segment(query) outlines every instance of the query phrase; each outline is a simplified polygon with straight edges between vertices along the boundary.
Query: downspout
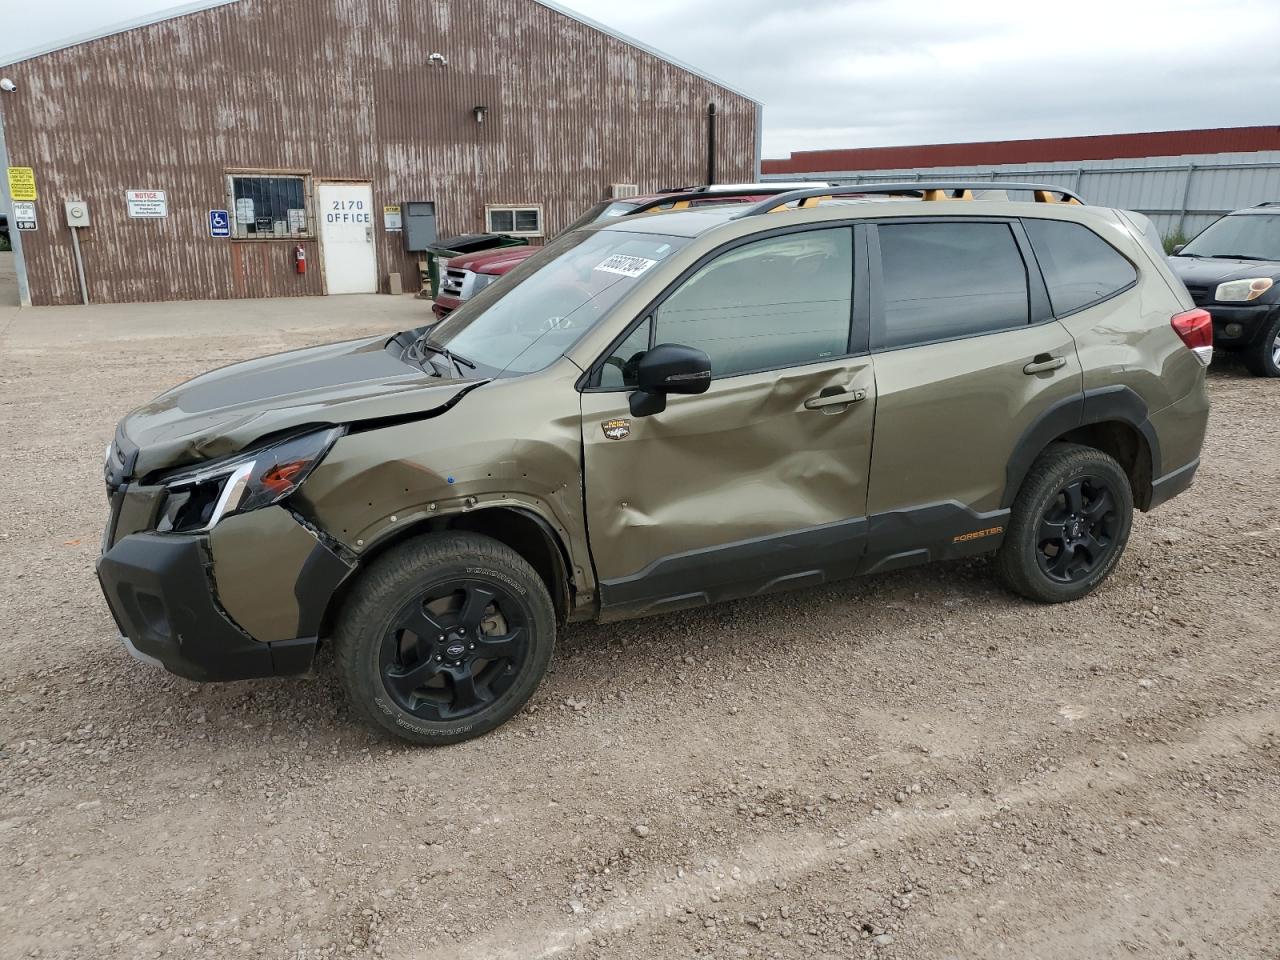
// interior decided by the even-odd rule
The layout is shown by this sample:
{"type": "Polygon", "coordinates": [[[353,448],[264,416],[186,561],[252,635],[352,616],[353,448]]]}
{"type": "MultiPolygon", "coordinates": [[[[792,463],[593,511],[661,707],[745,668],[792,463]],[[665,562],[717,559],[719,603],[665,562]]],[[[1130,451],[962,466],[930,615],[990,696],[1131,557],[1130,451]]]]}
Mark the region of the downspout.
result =
{"type": "Polygon", "coordinates": [[[754,182],[762,182],[762,156],[763,122],[764,107],[762,103],[757,103],[755,107],[754,182]]]}
{"type": "Polygon", "coordinates": [[[706,181],[708,185],[716,183],[716,107],[714,103],[709,103],[707,110],[707,176],[706,181]]]}
{"type": "MultiPolygon", "coordinates": [[[[20,307],[31,307],[31,298],[24,255],[22,247],[22,237],[13,215],[12,202],[9,191],[7,174],[3,178],[3,185],[0,190],[1,205],[7,218],[11,248],[14,255],[16,275],[20,307]]],[[[4,111],[0,108],[0,170],[7,172],[10,162],[5,137],[4,111]]]]}

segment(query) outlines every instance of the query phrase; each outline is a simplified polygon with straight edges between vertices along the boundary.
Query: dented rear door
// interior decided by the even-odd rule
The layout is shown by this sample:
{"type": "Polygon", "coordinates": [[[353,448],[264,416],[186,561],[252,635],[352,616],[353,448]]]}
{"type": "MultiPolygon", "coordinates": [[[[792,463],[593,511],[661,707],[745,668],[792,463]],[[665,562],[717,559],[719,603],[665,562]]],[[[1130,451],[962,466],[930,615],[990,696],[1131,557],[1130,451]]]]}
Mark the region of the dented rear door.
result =
{"type": "Polygon", "coordinates": [[[864,549],[867,484],[875,403],[874,372],[855,318],[854,247],[862,235],[844,226],[814,238],[793,230],[785,238],[738,244],[685,281],[681,298],[671,293],[616,351],[618,358],[582,397],[586,513],[604,614],[655,612],[851,575],[864,549]],[[708,351],[714,378],[705,395],[670,397],[663,413],[634,418],[620,371],[637,350],[661,342],[681,342],[708,351]],[[771,356],[777,368],[738,372],[771,356]],[[737,293],[725,295],[745,275],[753,278],[737,293]]]}

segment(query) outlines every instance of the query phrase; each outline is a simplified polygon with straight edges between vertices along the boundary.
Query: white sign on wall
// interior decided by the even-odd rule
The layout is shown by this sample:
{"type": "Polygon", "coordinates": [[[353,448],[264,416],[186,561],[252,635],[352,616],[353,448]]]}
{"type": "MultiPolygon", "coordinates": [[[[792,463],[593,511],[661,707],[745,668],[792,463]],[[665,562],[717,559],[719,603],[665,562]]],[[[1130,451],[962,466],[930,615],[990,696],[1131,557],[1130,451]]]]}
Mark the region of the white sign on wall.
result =
{"type": "Polygon", "coordinates": [[[12,201],[12,210],[17,230],[22,231],[33,231],[37,229],[37,222],[36,203],[27,201],[12,201]]]}
{"type": "Polygon", "coordinates": [[[253,225],[255,222],[255,207],[253,198],[249,197],[242,197],[236,199],[235,207],[236,211],[236,219],[239,224],[246,225],[253,225]]]}
{"type": "Polygon", "coordinates": [[[168,216],[166,196],[163,191],[141,190],[130,190],[125,192],[128,211],[128,216],[132,218],[164,218],[168,216]]]}

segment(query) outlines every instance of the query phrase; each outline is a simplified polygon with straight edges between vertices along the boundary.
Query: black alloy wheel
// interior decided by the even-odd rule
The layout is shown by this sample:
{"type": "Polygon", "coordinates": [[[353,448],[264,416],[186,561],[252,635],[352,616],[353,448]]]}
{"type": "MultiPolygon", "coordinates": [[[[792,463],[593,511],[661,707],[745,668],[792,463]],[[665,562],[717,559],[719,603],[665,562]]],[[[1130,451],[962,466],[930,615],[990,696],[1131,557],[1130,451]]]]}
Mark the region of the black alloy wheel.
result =
{"type": "Polygon", "coordinates": [[[996,570],[1010,590],[1041,603],[1058,603],[1079,599],[1098,587],[1113,572],[1123,553],[1131,530],[1134,505],[1129,476],[1114,457],[1099,449],[1069,442],[1054,442],[1038,457],[1025,477],[1011,506],[1008,524],[996,558],[996,570]]]}
{"type": "Polygon", "coordinates": [[[512,718],[530,698],[548,669],[556,638],[557,616],[546,582],[520,554],[493,538],[470,532],[429,533],[392,547],[362,571],[343,604],[334,629],[335,663],[353,710],[382,729],[412,743],[436,745],[455,743],[484,734],[512,718]]]}
{"type": "Polygon", "coordinates": [[[401,607],[383,638],[379,664],[384,688],[400,708],[423,720],[451,721],[473,716],[507,692],[518,676],[528,654],[530,612],[527,604],[507,591],[484,581],[457,577],[438,584],[401,607]]]}
{"type": "Polygon", "coordinates": [[[1087,580],[1091,573],[1105,563],[1116,542],[1119,500],[1107,480],[1097,476],[1075,477],[1050,501],[1040,520],[1036,555],[1041,571],[1058,583],[1071,584],[1087,580]]]}

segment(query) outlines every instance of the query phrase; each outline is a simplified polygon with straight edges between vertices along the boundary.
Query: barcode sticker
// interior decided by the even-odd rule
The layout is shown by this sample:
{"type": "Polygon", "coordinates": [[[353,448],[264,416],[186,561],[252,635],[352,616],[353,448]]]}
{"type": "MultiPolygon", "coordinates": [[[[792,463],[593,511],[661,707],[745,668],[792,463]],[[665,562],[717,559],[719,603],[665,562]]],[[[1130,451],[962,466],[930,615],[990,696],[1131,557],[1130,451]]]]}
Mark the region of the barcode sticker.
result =
{"type": "Polygon", "coordinates": [[[615,274],[627,277],[638,277],[653,266],[658,261],[641,257],[624,255],[614,255],[609,257],[594,268],[598,271],[615,274]]]}

